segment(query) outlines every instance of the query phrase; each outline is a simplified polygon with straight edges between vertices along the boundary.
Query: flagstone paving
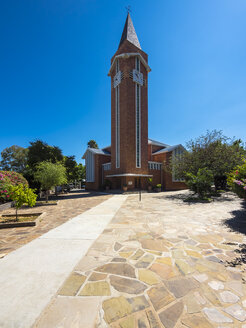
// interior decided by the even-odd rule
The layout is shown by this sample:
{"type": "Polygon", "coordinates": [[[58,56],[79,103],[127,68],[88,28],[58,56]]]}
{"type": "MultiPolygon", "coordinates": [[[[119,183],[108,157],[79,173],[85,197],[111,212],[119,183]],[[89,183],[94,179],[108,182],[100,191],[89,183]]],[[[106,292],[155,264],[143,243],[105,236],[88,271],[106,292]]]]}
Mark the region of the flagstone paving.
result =
{"type": "MultiPolygon", "coordinates": [[[[19,209],[20,213],[36,213],[45,212],[37,226],[6,229],[0,229],[0,258],[5,255],[29,242],[34,239],[37,238],[50,230],[62,224],[71,218],[86,211],[111,197],[111,195],[89,192],[78,190],[74,190],[73,192],[61,195],[57,205],[39,206],[39,207],[19,209]]],[[[1,214],[11,214],[15,213],[15,210],[10,208],[1,212],[1,214]]]]}
{"type": "Polygon", "coordinates": [[[246,327],[246,273],[244,264],[233,267],[227,263],[238,256],[236,250],[240,244],[246,241],[245,235],[230,231],[222,222],[232,216],[232,211],[241,209],[241,202],[231,194],[224,195],[225,199],[208,204],[187,204],[170,196],[178,194],[176,193],[144,194],[140,204],[137,195],[130,195],[107,227],[74,269],[35,324],[39,328],[50,327],[50,321],[54,327],[71,327],[75,319],[68,320],[67,307],[71,307],[73,302],[76,309],[77,327],[148,328],[207,328],[246,327]],[[87,309],[90,314],[90,318],[85,314],[87,309]],[[84,308],[79,309],[80,301],[84,308]],[[64,313],[61,312],[64,305],[64,313]]]}

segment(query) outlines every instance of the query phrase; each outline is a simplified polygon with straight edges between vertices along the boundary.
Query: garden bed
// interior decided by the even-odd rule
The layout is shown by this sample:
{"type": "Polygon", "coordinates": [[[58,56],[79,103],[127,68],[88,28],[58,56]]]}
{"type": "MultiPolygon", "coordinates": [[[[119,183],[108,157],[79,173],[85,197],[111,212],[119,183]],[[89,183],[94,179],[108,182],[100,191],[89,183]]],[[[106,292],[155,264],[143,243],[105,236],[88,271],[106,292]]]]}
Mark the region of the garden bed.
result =
{"type": "Polygon", "coordinates": [[[21,227],[31,226],[35,226],[42,213],[31,213],[29,214],[18,214],[18,221],[16,221],[16,215],[14,214],[9,214],[1,215],[0,218],[0,229],[8,228],[21,227]]]}

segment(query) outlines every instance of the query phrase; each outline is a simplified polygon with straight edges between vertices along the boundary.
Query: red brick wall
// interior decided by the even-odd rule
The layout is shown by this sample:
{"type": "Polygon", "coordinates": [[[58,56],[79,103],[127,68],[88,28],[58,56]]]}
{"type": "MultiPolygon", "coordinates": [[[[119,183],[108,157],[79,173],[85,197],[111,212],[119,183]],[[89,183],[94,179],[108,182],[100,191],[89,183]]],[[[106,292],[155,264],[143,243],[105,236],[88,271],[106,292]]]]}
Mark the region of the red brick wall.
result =
{"type": "MultiPolygon", "coordinates": [[[[135,57],[130,57],[128,58],[120,58],[119,63],[120,71],[123,71],[124,77],[119,85],[120,99],[120,168],[116,168],[116,156],[115,149],[116,145],[115,134],[115,89],[113,85],[113,79],[116,73],[116,67],[113,68],[111,75],[111,138],[112,174],[127,173],[147,174],[148,170],[148,80],[148,74],[145,68],[142,64],[140,69],[146,82],[144,86],[141,89],[141,168],[136,168],[136,109],[135,100],[136,96],[135,83],[129,76],[129,72],[135,68],[135,57]]],[[[142,54],[147,61],[147,55],[139,49],[126,40],[125,40],[115,55],[116,55],[126,52],[138,52],[142,54]]]]}
{"type": "Polygon", "coordinates": [[[168,164],[172,155],[171,156],[171,152],[167,152],[169,153],[164,153],[156,155],[153,155],[153,161],[162,162],[164,170],[162,170],[162,186],[164,190],[180,190],[187,189],[187,187],[185,183],[183,182],[176,182],[172,181],[172,174],[166,170],[165,169],[165,163],[168,164]]]}

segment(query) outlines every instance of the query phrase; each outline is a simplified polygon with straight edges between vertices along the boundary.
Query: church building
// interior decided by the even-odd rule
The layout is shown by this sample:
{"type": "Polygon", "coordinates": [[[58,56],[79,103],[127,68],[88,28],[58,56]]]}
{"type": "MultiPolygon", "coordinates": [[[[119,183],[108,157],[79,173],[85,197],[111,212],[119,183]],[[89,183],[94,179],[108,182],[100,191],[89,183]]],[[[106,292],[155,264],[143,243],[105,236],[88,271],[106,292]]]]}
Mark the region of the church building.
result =
{"type": "Polygon", "coordinates": [[[111,60],[111,64],[108,75],[111,77],[111,145],[102,149],[88,148],[83,156],[86,164],[86,189],[91,190],[100,190],[106,183],[110,185],[112,189],[121,189],[124,187],[130,190],[139,188],[146,189],[150,182],[154,188],[158,184],[162,184],[162,190],[172,190],[185,189],[186,187],[184,183],[175,179],[175,175],[165,170],[165,166],[172,156],[176,156],[183,152],[184,148],[181,144],[172,146],[165,143],[149,139],[148,134],[148,74],[151,70],[148,64],[148,55],[142,50],[129,13],[128,13],[120,42],[117,50],[111,60]]]}

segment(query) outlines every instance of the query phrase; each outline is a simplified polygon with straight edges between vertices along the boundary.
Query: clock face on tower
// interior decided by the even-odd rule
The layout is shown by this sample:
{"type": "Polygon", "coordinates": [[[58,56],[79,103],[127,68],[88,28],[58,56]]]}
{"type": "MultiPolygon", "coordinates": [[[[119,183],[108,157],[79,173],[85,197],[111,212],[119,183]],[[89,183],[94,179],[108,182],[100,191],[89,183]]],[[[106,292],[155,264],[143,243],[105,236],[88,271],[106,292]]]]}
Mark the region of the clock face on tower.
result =
{"type": "Polygon", "coordinates": [[[137,70],[135,69],[133,69],[133,81],[141,85],[142,87],[143,85],[143,74],[137,70]]]}

